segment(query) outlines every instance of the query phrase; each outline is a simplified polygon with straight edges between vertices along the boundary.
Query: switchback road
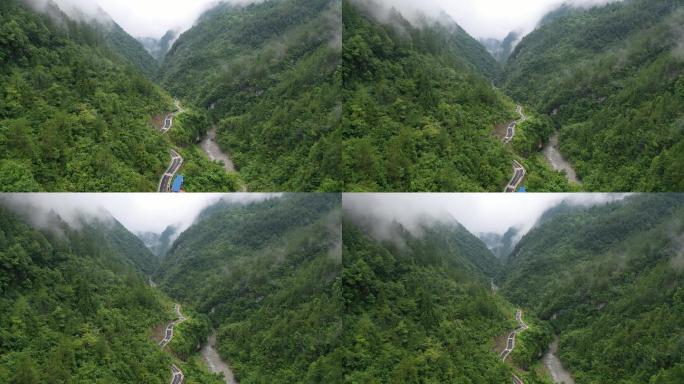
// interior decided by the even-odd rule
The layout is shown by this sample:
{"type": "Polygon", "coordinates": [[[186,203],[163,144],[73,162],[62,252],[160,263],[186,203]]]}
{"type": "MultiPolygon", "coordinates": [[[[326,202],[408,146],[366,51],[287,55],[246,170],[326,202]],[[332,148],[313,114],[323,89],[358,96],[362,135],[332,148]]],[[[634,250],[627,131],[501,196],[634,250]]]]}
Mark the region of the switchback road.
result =
{"type": "Polygon", "coordinates": [[[522,122],[526,121],[527,117],[524,115],[522,106],[518,104],[516,111],[520,116],[520,118],[521,119],[512,121],[507,128],[506,136],[504,137],[503,141],[504,143],[508,143],[515,137],[516,129],[517,125],[522,122]]]}
{"type": "MultiPolygon", "coordinates": [[[[158,192],[169,192],[171,188],[171,184],[175,175],[183,163],[183,159],[178,152],[172,149],[171,154],[172,160],[170,165],[162,176],[159,183],[158,192]]],[[[163,125],[161,129],[162,135],[172,129],[174,117],[178,114],[183,113],[183,109],[178,100],[174,100],[177,111],[169,114],[165,117],[163,125]]]]}
{"type": "Polygon", "coordinates": [[[172,127],[175,116],[181,113],[184,111],[181,106],[179,101],[174,99],[174,103],[177,110],[174,112],[167,115],[166,116],[164,120],[164,123],[161,129],[162,134],[163,133],[167,133],[172,127]]]}
{"type": "Polygon", "coordinates": [[[184,376],[181,370],[174,364],[173,366],[172,364],[172,372],[173,374],[171,383],[174,384],[182,384],[184,380],[184,376]]]}
{"type": "Polygon", "coordinates": [[[514,174],[512,178],[506,187],[504,192],[508,193],[515,192],[522,181],[526,174],[526,171],[522,164],[515,159],[513,164],[514,174]]]}
{"type": "MultiPolygon", "coordinates": [[[[169,323],[166,328],[164,337],[159,344],[161,348],[163,348],[170,343],[173,338],[174,328],[177,325],[185,321],[186,319],[181,312],[180,304],[175,304],[175,309],[178,319],[169,323]]],[[[181,370],[174,364],[171,366],[172,372],[172,384],[182,384],[184,380],[184,376],[181,370]]]]}
{"type": "MultiPolygon", "coordinates": [[[[514,173],[512,178],[506,187],[504,191],[508,193],[515,192],[522,181],[526,174],[526,171],[522,165],[516,160],[513,164],[514,173]]],[[[521,119],[512,121],[508,126],[506,135],[503,140],[504,143],[508,143],[515,137],[517,125],[527,120],[527,116],[523,113],[523,108],[521,105],[517,105],[516,111],[519,115],[521,119]]]]}
{"type": "Polygon", "coordinates": [[[178,320],[170,322],[167,326],[164,338],[159,344],[162,348],[166,346],[173,338],[174,327],[179,324],[185,321],[186,319],[180,311],[180,305],[175,303],[175,308],[178,318],[178,320]]]}
{"type": "MultiPolygon", "coordinates": [[[[501,352],[500,356],[505,363],[506,359],[512,352],[515,346],[516,338],[517,334],[522,332],[528,329],[528,325],[522,320],[522,310],[518,309],[516,312],[516,320],[518,323],[518,328],[517,328],[509,334],[507,341],[506,348],[501,352]]],[[[523,381],[514,374],[513,374],[512,378],[514,384],[524,384],[523,381]]]]}
{"type": "Polygon", "coordinates": [[[167,169],[160,180],[158,192],[169,192],[171,188],[171,184],[175,175],[183,164],[183,159],[181,155],[177,152],[171,148],[170,152],[172,159],[170,166],[167,169]]]}

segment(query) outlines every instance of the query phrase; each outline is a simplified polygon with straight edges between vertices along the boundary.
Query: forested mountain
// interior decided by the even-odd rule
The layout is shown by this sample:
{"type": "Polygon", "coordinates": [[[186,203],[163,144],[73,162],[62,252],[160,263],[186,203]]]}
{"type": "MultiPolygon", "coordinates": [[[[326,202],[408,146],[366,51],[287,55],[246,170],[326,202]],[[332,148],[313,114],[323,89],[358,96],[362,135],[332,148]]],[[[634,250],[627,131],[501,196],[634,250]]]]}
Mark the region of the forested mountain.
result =
{"type": "Polygon", "coordinates": [[[513,250],[519,237],[519,228],[511,227],[502,235],[494,233],[490,233],[480,234],[479,238],[483,241],[491,252],[501,260],[505,261],[513,250]]]}
{"type": "Polygon", "coordinates": [[[152,232],[138,233],[138,237],[152,253],[160,258],[164,257],[172,245],[174,240],[178,234],[179,229],[175,226],[169,225],[161,234],[152,232]]]}
{"type": "Polygon", "coordinates": [[[508,59],[517,44],[521,38],[520,34],[516,32],[511,32],[502,40],[492,38],[486,39],[481,39],[480,42],[497,61],[501,63],[505,63],[508,59]]]}
{"type": "Polygon", "coordinates": [[[159,69],[159,63],[149,54],[141,43],[127,33],[108,16],[105,22],[97,24],[98,30],[102,37],[108,44],[110,49],[119,54],[122,60],[140,71],[152,80],[157,74],[159,69]]]}
{"type": "Polygon", "coordinates": [[[294,194],[245,205],[222,202],[206,209],[194,225],[180,235],[165,258],[157,280],[165,291],[190,303],[210,317],[218,332],[218,349],[223,359],[231,365],[240,383],[290,382],[311,383],[340,383],[342,375],[339,357],[331,354],[339,342],[342,325],[340,321],[342,304],[340,295],[341,231],[340,213],[341,199],[340,194],[294,194]]]}
{"type": "Polygon", "coordinates": [[[384,15],[381,7],[374,2],[347,1],[343,2],[343,115],[343,154],[345,191],[464,191],[501,190],[510,177],[513,157],[492,134],[495,124],[513,120],[515,106],[491,86],[498,65],[485,49],[453,22],[409,22],[394,10],[384,15]]]}
{"type": "Polygon", "coordinates": [[[195,25],[181,36],[167,55],[161,70],[162,82],[172,93],[209,109],[211,117],[218,126],[218,143],[233,159],[250,190],[291,191],[341,191],[339,118],[341,107],[339,95],[340,29],[340,0],[280,0],[259,2],[249,5],[221,4],[205,13],[195,25]]]}
{"type": "Polygon", "coordinates": [[[345,212],[343,239],[343,265],[344,333],[341,351],[347,383],[371,382],[396,383],[452,382],[501,383],[510,380],[510,372],[492,350],[492,339],[514,327],[508,320],[513,308],[490,290],[490,276],[500,270],[501,265],[479,240],[458,224],[426,222],[412,232],[396,222],[390,225],[371,217],[364,217],[356,213],[345,212]]]}
{"type": "Polygon", "coordinates": [[[111,34],[104,36],[100,27],[70,19],[53,5],[49,12],[38,13],[17,0],[0,1],[0,144],[0,177],[3,191],[155,191],[159,175],[169,161],[168,144],[151,125],[151,117],[170,107],[172,101],[137,70],[126,63],[136,60],[139,44],[123,36],[124,32],[115,28],[111,34]],[[113,45],[118,46],[118,53],[112,50],[113,45]]]}
{"type": "Polygon", "coordinates": [[[166,319],[165,300],[147,285],[142,269],[147,267],[146,261],[155,259],[130,233],[126,233],[118,223],[91,218],[69,224],[54,213],[42,214],[36,209],[23,210],[22,215],[11,211],[12,204],[3,198],[0,202],[0,382],[18,384],[86,382],[95,383],[166,383],[170,377],[170,360],[148,336],[149,330],[166,319]],[[29,215],[35,215],[31,220],[48,229],[39,230],[29,225],[29,215]]]}
{"type": "Polygon", "coordinates": [[[511,256],[500,291],[512,301],[532,310],[550,323],[560,335],[560,356],[565,366],[574,374],[577,384],[597,383],[679,383],[684,375],[684,353],[681,342],[684,330],[684,259],[682,246],[684,242],[684,195],[653,194],[628,197],[623,201],[587,208],[564,205],[544,216],[538,225],[522,239],[511,256]]]}
{"type": "Polygon", "coordinates": [[[563,7],[547,16],[536,30],[524,38],[512,54],[505,69],[505,90],[515,99],[550,115],[560,127],[560,148],[573,163],[587,190],[620,191],[684,191],[684,133],[682,115],[684,108],[684,51],[681,44],[684,19],[684,2],[680,0],[625,0],[604,6],[587,9],[563,7]]]}
{"type": "Polygon", "coordinates": [[[173,43],[178,37],[178,32],[169,29],[161,39],[151,38],[139,38],[138,40],[149,54],[160,63],[163,62],[166,55],[171,48],[173,43]]]}

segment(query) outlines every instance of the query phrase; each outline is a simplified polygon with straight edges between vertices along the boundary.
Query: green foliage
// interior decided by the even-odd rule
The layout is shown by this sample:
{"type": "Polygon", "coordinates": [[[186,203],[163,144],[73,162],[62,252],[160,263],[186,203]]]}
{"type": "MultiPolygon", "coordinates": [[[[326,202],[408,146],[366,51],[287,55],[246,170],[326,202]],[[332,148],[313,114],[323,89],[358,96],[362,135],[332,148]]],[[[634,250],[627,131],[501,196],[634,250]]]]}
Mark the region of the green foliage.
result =
{"type": "Polygon", "coordinates": [[[480,72],[490,74],[497,65],[490,55],[486,59],[480,53],[485,50],[456,26],[444,27],[427,25],[415,27],[394,12],[387,24],[377,21],[363,6],[351,1],[343,1],[343,104],[343,157],[345,190],[350,191],[500,191],[510,178],[512,157],[491,133],[495,124],[510,118],[506,100],[480,72]]]}
{"type": "Polygon", "coordinates": [[[577,185],[571,185],[567,179],[565,173],[557,171],[551,169],[543,155],[539,153],[534,153],[528,158],[522,161],[522,163],[528,173],[524,181],[524,185],[528,191],[535,192],[579,192],[581,188],[577,185]]]}
{"type": "Polygon", "coordinates": [[[588,191],[682,191],[684,133],[681,112],[684,108],[684,62],[681,51],[681,31],[677,26],[684,24],[684,13],[681,0],[629,0],[584,10],[565,8],[545,21],[543,25],[524,39],[514,52],[506,67],[506,88],[509,94],[547,114],[551,114],[560,128],[561,151],[573,162],[588,191]]]}
{"type": "Polygon", "coordinates": [[[0,383],[125,383],[138,382],[162,384],[168,382],[170,360],[149,337],[149,329],[163,320],[162,297],[147,286],[142,274],[132,263],[140,256],[130,252],[140,246],[135,241],[127,246],[116,244],[111,234],[103,233],[105,223],[87,227],[80,231],[72,229],[55,215],[44,218],[47,230],[41,231],[31,228],[20,218],[8,210],[3,202],[0,208],[0,383]]]}
{"type": "Polygon", "coordinates": [[[528,312],[524,312],[524,320],[530,327],[524,331],[517,334],[514,351],[510,355],[515,365],[529,371],[539,360],[551,341],[552,341],[552,330],[549,324],[545,322],[541,322],[537,319],[532,317],[528,312]]]}
{"type": "Polygon", "coordinates": [[[483,271],[473,268],[470,261],[483,257],[496,261],[492,254],[487,255],[480,250],[484,245],[472,248],[462,246],[478,240],[465,231],[453,226],[450,231],[437,227],[433,232],[428,224],[420,231],[426,233],[426,237],[415,237],[398,225],[389,231],[388,241],[375,240],[364,233],[382,224],[349,217],[344,223],[343,242],[343,267],[344,331],[341,352],[346,382],[409,383],[446,382],[500,383],[510,377],[508,370],[489,348],[492,339],[508,329],[505,313],[510,310],[504,302],[489,290],[489,280],[483,271]],[[461,245],[442,251],[443,247],[454,240],[461,245]]]}
{"type": "Polygon", "coordinates": [[[38,14],[13,0],[3,2],[0,17],[0,135],[0,173],[3,182],[0,189],[7,191],[150,191],[155,189],[161,171],[168,160],[168,145],[149,123],[151,117],[171,102],[157,87],[121,59],[121,55],[113,52],[108,41],[96,27],[72,21],[64,16],[58,20],[38,14]]]}
{"type": "MultiPolygon", "coordinates": [[[[195,224],[181,235],[167,254],[160,273],[160,283],[166,291],[192,304],[202,312],[209,315],[214,327],[218,329],[218,350],[224,360],[229,363],[241,383],[288,382],[316,383],[341,381],[340,359],[332,354],[341,333],[340,313],[342,306],[340,300],[340,194],[293,194],[249,204],[219,203],[206,209],[195,224]]],[[[181,336],[186,350],[193,346],[181,336]]]]}
{"type": "Polygon", "coordinates": [[[682,269],[681,234],[684,230],[684,198],[680,195],[655,195],[630,196],[623,201],[590,208],[560,206],[546,213],[538,225],[521,240],[512,256],[508,274],[501,290],[510,299],[532,309],[544,319],[549,319],[560,336],[560,356],[579,384],[596,383],[643,383],[665,381],[675,376],[684,358],[681,346],[684,312],[684,274],[682,269]]]}
{"type": "Polygon", "coordinates": [[[226,153],[230,154],[250,190],[271,191],[341,191],[339,117],[340,111],[338,66],[339,62],[339,0],[284,0],[262,2],[246,6],[221,5],[207,12],[193,28],[183,34],[168,54],[162,68],[163,84],[174,93],[210,109],[212,120],[218,123],[217,140],[226,153]]]}
{"type": "Polygon", "coordinates": [[[208,317],[202,314],[188,313],[185,309],[183,314],[189,318],[182,323],[175,326],[174,331],[174,336],[172,341],[169,345],[174,354],[183,360],[187,360],[190,356],[198,351],[198,346],[205,343],[210,333],[211,328],[211,324],[208,317]]]}

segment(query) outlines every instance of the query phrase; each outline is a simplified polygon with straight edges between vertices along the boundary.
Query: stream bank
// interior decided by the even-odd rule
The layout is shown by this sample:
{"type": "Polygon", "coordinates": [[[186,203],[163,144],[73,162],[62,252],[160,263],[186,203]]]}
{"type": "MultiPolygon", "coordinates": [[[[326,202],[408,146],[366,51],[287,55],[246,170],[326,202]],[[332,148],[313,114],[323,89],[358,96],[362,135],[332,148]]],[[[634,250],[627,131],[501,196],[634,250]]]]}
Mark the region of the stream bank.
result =
{"type": "Polygon", "coordinates": [[[214,373],[222,373],[224,376],[224,380],[226,384],[238,384],[238,382],[235,378],[230,366],[222,360],[216,349],[217,336],[215,328],[213,329],[201,351],[202,356],[210,371],[214,373]]]}
{"type": "Polygon", "coordinates": [[[557,131],[544,146],[543,151],[544,156],[555,171],[565,171],[568,181],[578,184],[582,184],[581,180],[579,179],[575,170],[569,162],[564,158],[559,149],[559,135],[557,131]]]}
{"type": "Polygon", "coordinates": [[[558,336],[554,336],[553,342],[549,345],[549,349],[542,359],[544,365],[548,371],[554,383],[559,384],[576,384],[572,376],[563,366],[557,355],[559,341],[558,336]]]}

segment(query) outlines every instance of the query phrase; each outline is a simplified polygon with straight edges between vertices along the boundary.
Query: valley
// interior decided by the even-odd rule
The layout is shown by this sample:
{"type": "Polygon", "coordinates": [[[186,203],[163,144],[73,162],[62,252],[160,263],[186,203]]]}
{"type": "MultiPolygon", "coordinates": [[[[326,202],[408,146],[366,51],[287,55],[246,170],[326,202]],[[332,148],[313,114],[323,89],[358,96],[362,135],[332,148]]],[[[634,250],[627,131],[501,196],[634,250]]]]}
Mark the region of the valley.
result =
{"type": "Polygon", "coordinates": [[[6,191],[117,191],[169,191],[178,174],[184,177],[183,191],[192,192],[230,192],[250,189],[305,191],[341,189],[336,171],[339,155],[335,153],[338,122],[335,110],[339,109],[332,77],[339,55],[331,44],[336,32],[329,23],[336,12],[336,0],[319,0],[314,7],[305,0],[285,0],[266,4],[218,5],[206,11],[197,23],[179,36],[171,31],[159,42],[143,39],[151,54],[101,9],[91,18],[87,11],[74,12],[66,2],[9,0],[2,3],[3,44],[0,48],[0,98],[6,101],[0,111],[3,143],[9,137],[8,145],[0,154],[0,174],[6,191]],[[250,59],[252,72],[218,71],[200,64],[183,49],[202,56],[218,47],[225,51],[218,54],[241,68],[250,59]],[[289,57],[272,57],[274,47],[289,46],[289,57]],[[269,32],[252,34],[251,40],[241,39],[241,31],[256,28],[269,32]],[[218,28],[226,32],[210,41],[204,38],[218,28]],[[278,28],[272,32],[258,21],[265,20],[278,28]],[[168,149],[173,148],[171,163],[168,167],[168,149]],[[268,80],[263,82],[265,70],[271,71],[268,80]],[[285,100],[290,104],[280,107],[274,104],[285,100]],[[165,113],[169,108],[173,103],[177,112],[165,113]],[[280,160],[269,159],[276,152],[280,160]],[[283,62],[297,64],[285,68],[283,62]],[[324,163],[307,160],[324,159],[324,163]],[[187,106],[182,110],[179,99],[187,106]],[[3,98],[11,93],[13,100],[3,98]],[[235,56],[235,48],[243,52],[235,56]]]}
{"type": "Polygon", "coordinates": [[[448,6],[439,15],[429,4],[412,8],[387,0],[360,1],[348,0],[343,3],[344,40],[343,59],[345,70],[343,101],[346,107],[343,122],[346,191],[381,192],[515,191],[520,187],[533,192],[617,191],[678,192],[683,167],[677,153],[682,142],[680,92],[684,67],[679,48],[682,5],[678,0],[627,0],[584,6],[569,2],[547,13],[525,36],[512,31],[504,41],[474,40],[451,17],[448,6]],[[510,122],[513,100],[525,106],[530,119],[509,124],[501,138],[510,155],[482,135],[486,130],[510,122]],[[511,180],[510,163],[518,161],[511,180]]]}
{"type": "MultiPolygon", "coordinates": [[[[517,240],[509,255],[499,261],[448,214],[438,213],[421,199],[408,196],[373,198],[345,195],[344,264],[347,330],[344,344],[352,344],[349,378],[384,377],[393,382],[478,380],[482,383],[510,382],[532,384],[603,382],[608,384],[628,382],[675,383],[681,378],[684,357],[676,344],[684,329],[679,317],[683,308],[680,297],[684,274],[679,266],[684,202],[681,195],[636,195],[602,203],[587,203],[592,195],[579,194],[573,203],[558,198],[559,203],[542,212],[528,233],[517,240]],[[392,214],[394,204],[407,205],[412,201],[413,216],[392,214]],[[386,363],[397,358],[399,365],[386,363]],[[358,340],[372,340],[368,345],[358,340]]],[[[496,198],[525,209],[525,203],[511,194],[496,198]]],[[[461,198],[457,195],[438,197],[444,210],[461,198]]]]}
{"type": "MultiPolygon", "coordinates": [[[[338,298],[334,287],[340,272],[340,195],[294,194],[246,200],[228,195],[218,201],[207,199],[205,207],[165,254],[155,255],[105,209],[88,210],[88,203],[79,202],[74,216],[61,208],[74,202],[51,196],[54,209],[43,205],[37,196],[0,197],[0,382],[14,383],[65,382],[92,382],[99,377],[110,383],[193,383],[204,384],[296,381],[296,377],[307,383],[340,382],[337,362],[329,354],[340,331],[338,298]],[[10,248],[22,259],[14,268],[8,265],[14,254],[5,253],[10,248]],[[47,216],[49,221],[38,223],[34,218],[47,216]],[[201,269],[210,263],[217,266],[210,271],[201,269]],[[300,351],[303,342],[308,353],[300,351]],[[204,263],[196,259],[209,256],[204,263]]],[[[128,196],[130,204],[160,197],[128,196]]],[[[100,203],[112,198],[101,194],[100,203]]]]}
{"type": "Polygon", "coordinates": [[[677,192],[682,186],[684,132],[681,128],[684,66],[680,45],[683,4],[678,0],[622,0],[599,6],[580,6],[569,3],[550,10],[528,32],[511,31],[503,40],[474,38],[446,12],[418,14],[390,6],[393,0],[290,0],[213,4],[183,31],[170,30],[160,38],[133,38],[100,8],[95,17],[60,9],[58,1],[7,0],[2,4],[0,60],[0,141],[6,144],[0,152],[0,189],[10,192],[110,192],[169,191],[177,176],[183,176],[183,192],[283,191],[302,192],[497,192],[501,191],[560,192],[597,191],[677,192]]]}

